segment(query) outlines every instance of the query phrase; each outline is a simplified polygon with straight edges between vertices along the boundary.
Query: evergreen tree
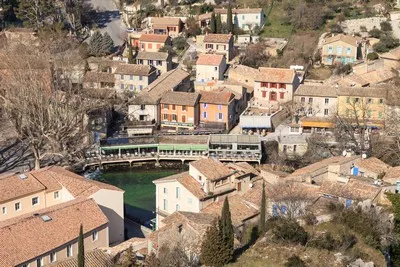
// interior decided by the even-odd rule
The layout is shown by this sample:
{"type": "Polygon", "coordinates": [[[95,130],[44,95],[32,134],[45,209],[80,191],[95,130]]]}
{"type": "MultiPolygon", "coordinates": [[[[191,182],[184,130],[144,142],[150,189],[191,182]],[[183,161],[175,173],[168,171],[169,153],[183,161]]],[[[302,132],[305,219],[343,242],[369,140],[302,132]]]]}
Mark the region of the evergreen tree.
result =
{"type": "Polygon", "coordinates": [[[133,50],[131,45],[129,44],[128,43],[129,48],[128,61],[129,64],[133,64],[134,63],[133,54],[133,50]]]}
{"type": "Polygon", "coordinates": [[[232,6],[229,4],[227,12],[227,27],[228,33],[232,33],[233,35],[234,30],[233,21],[232,10],[232,6]]]}
{"type": "Polygon", "coordinates": [[[224,202],[221,214],[220,223],[220,229],[223,241],[229,254],[229,257],[228,262],[232,260],[233,256],[234,246],[234,231],[232,223],[230,210],[229,205],[228,197],[226,197],[224,201],[224,202]]]}
{"type": "Polygon", "coordinates": [[[216,33],[216,19],[214,11],[211,15],[210,24],[210,32],[212,33],[216,33]]]}
{"type": "Polygon", "coordinates": [[[31,27],[36,30],[37,30],[43,27],[46,21],[51,21],[54,23],[56,22],[58,11],[56,5],[55,6],[56,1],[50,0],[38,0],[34,1],[30,0],[19,0],[17,12],[16,11],[17,18],[23,21],[24,26],[31,27]]]}
{"type": "Polygon", "coordinates": [[[266,220],[265,215],[266,217],[266,200],[265,189],[265,185],[263,181],[262,195],[260,209],[259,230],[261,235],[265,234],[266,230],[266,220]]]}
{"type": "Polygon", "coordinates": [[[108,33],[106,32],[105,32],[102,37],[101,47],[102,53],[100,54],[104,55],[108,55],[112,53],[114,48],[114,43],[112,39],[108,33]]]}
{"type": "Polygon", "coordinates": [[[85,265],[85,260],[84,245],[83,228],[82,223],[80,226],[80,231],[78,239],[78,267],[84,267],[85,265]]]}
{"type": "Polygon", "coordinates": [[[221,16],[219,13],[216,18],[216,33],[221,33],[222,31],[222,23],[221,16]]]}
{"type": "Polygon", "coordinates": [[[211,226],[210,226],[205,235],[201,248],[200,262],[204,265],[208,266],[221,267],[228,263],[231,258],[230,252],[227,249],[224,243],[221,232],[218,225],[218,221],[216,219],[211,226]]]}
{"type": "Polygon", "coordinates": [[[97,31],[93,33],[89,40],[89,44],[88,51],[90,55],[95,56],[100,56],[102,51],[102,42],[103,38],[102,34],[98,31],[97,31]]]}

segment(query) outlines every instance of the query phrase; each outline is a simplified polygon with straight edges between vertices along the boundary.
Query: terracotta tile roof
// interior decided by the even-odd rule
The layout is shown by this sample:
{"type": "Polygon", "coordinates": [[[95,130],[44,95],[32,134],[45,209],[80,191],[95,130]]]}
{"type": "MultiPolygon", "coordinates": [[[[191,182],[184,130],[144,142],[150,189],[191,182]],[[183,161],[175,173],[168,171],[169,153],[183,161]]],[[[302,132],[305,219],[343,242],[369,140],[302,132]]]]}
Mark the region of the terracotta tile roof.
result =
{"type": "Polygon", "coordinates": [[[190,74],[178,68],[172,70],[165,73],[160,76],[140,93],[136,97],[133,103],[140,104],[157,104],[161,97],[168,91],[172,91],[178,86],[186,79],[190,76],[190,74]]]}
{"type": "Polygon", "coordinates": [[[313,96],[328,97],[332,97],[336,98],[337,96],[337,88],[334,86],[320,85],[322,86],[309,85],[301,84],[297,89],[294,94],[296,96],[313,96]]]}
{"type": "Polygon", "coordinates": [[[183,185],[186,189],[199,199],[203,199],[203,198],[207,197],[207,195],[202,188],[202,187],[194,178],[189,175],[189,172],[185,172],[181,173],[166,177],[158,179],[152,182],[156,184],[159,183],[176,181],[183,185]]]}
{"type": "Polygon", "coordinates": [[[169,216],[162,221],[163,223],[168,224],[173,223],[177,218],[181,219],[185,219],[186,221],[191,222],[195,224],[203,224],[210,225],[216,217],[217,216],[215,216],[211,214],[199,213],[183,211],[176,211],[178,212],[174,212],[171,216],[169,216]]]}
{"type": "Polygon", "coordinates": [[[211,17],[212,13],[204,13],[206,14],[201,14],[197,16],[197,20],[199,21],[211,19],[211,17]]]}
{"type": "Polygon", "coordinates": [[[358,46],[358,43],[362,41],[362,39],[357,37],[350,36],[350,35],[339,34],[325,39],[323,45],[339,41],[342,41],[349,44],[354,46],[358,46]]]}
{"type": "Polygon", "coordinates": [[[266,172],[269,173],[276,175],[283,178],[288,176],[289,174],[285,172],[281,171],[278,169],[274,168],[274,166],[268,165],[262,165],[260,168],[261,170],[266,172]]]}
{"type": "Polygon", "coordinates": [[[200,102],[201,103],[216,104],[227,105],[235,98],[234,94],[226,90],[216,89],[218,90],[208,91],[201,91],[200,94],[201,95],[200,102]]]}
{"type": "Polygon", "coordinates": [[[387,89],[383,87],[339,87],[338,94],[338,96],[356,96],[365,97],[384,98],[384,100],[387,96],[387,89]]]}
{"type": "Polygon", "coordinates": [[[224,55],[210,54],[200,54],[197,60],[196,65],[203,65],[218,66],[221,64],[225,57],[224,55]]]}
{"type": "Polygon", "coordinates": [[[0,233],[2,244],[0,247],[0,266],[13,266],[18,265],[35,258],[78,238],[80,225],[82,224],[84,233],[87,233],[93,230],[107,225],[108,220],[93,199],[78,199],[44,209],[39,211],[41,216],[36,216],[32,213],[4,221],[0,223],[0,233]],[[46,222],[40,217],[47,214],[52,220],[46,222]]]}
{"type": "MultiPolygon", "coordinates": [[[[115,266],[113,262],[113,260],[111,256],[105,252],[99,249],[97,249],[92,251],[86,252],[85,250],[85,267],[111,267],[115,266]]],[[[67,259],[64,260],[53,264],[47,265],[50,267],[78,267],[78,261],[76,256],[75,258],[67,259]]]]}
{"type": "Polygon", "coordinates": [[[139,39],[140,42],[149,42],[162,43],[166,43],[168,41],[169,37],[168,35],[154,34],[142,34],[140,38],[139,39]]]}
{"type": "Polygon", "coordinates": [[[86,72],[85,76],[84,77],[83,82],[87,82],[100,83],[100,82],[113,83],[115,82],[115,78],[114,74],[110,73],[102,72],[86,72]]]}
{"type": "Polygon", "coordinates": [[[355,200],[365,200],[369,199],[374,200],[380,192],[382,188],[378,186],[373,185],[372,182],[363,181],[353,178],[351,178],[348,183],[332,182],[333,181],[324,180],[320,188],[321,193],[339,197],[347,198],[355,200]]]}
{"type": "Polygon", "coordinates": [[[137,54],[136,59],[153,60],[167,60],[169,56],[170,55],[166,52],[155,52],[139,51],[137,54]]]}
{"type": "MultiPolygon", "coordinates": [[[[244,198],[237,194],[229,197],[229,203],[232,220],[232,224],[237,227],[243,224],[247,220],[259,214],[259,210],[252,205],[246,202],[244,198]]],[[[200,212],[204,213],[213,214],[217,216],[221,216],[221,213],[224,201],[224,197],[220,197],[219,200],[211,204],[205,208],[200,212]]]]}
{"type": "Polygon", "coordinates": [[[200,96],[198,93],[190,92],[185,92],[169,91],[164,94],[161,98],[160,103],[165,104],[169,104],[182,105],[191,106],[191,107],[195,106],[198,102],[200,96]]]}
{"type": "Polygon", "coordinates": [[[205,178],[212,181],[217,179],[231,175],[235,172],[231,170],[231,169],[219,161],[214,159],[208,158],[207,159],[203,159],[192,162],[189,163],[189,165],[197,170],[205,176],[205,178]]]}
{"type": "Polygon", "coordinates": [[[181,19],[178,17],[152,17],[151,19],[151,23],[154,25],[174,26],[179,26],[181,22],[181,19]]]}
{"type": "Polygon", "coordinates": [[[225,43],[225,44],[229,43],[232,38],[232,34],[207,34],[204,38],[204,43],[225,43]]]}
{"type": "Polygon", "coordinates": [[[289,83],[293,83],[296,74],[294,70],[288,69],[278,68],[274,68],[260,67],[259,69],[259,73],[255,79],[256,81],[267,82],[286,83],[291,84],[289,83]]]}
{"type": "MultiPolygon", "coordinates": [[[[234,8],[233,10],[232,8],[232,14],[258,14],[264,11],[263,10],[262,8],[250,8],[238,9],[234,8]]],[[[224,9],[214,9],[214,12],[217,14],[227,14],[228,9],[222,8],[224,9]]]]}
{"type": "Polygon", "coordinates": [[[123,64],[123,63],[118,65],[115,71],[115,74],[136,75],[137,76],[148,76],[156,70],[153,66],[136,64],[123,64]]]}
{"type": "Polygon", "coordinates": [[[356,164],[359,168],[363,168],[364,169],[375,173],[379,175],[379,174],[387,172],[391,166],[385,163],[377,158],[373,157],[369,157],[371,158],[363,159],[359,160],[356,164]]]}
{"type": "MultiPolygon", "coordinates": [[[[246,76],[246,78],[253,79],[253,80],[256,79],[259,74],[259,70],[255,68],[253,68],[243,65],[231,65],[229,69],[228,70],[228,74],[229,78],[233,79],[232,75],[235,74],[246,76]]],[[[239,80],[241,82],[245,82],[247,81],[243,81],[239,80]]]]}
{"type": "Polygon", "coordinates": [[[393,49],[386,53],[381,54],[380,57],[381,58],[395,60],[400,60],[400,47],[393,49]]]}
{"type": "Polygon", "coordinates": [[[392,184],[396,184],[397,181],[400,181],[400,166],[396,166],[396,167],[389,168],[386,172],[385,176],[383,177],[383,181],[392,184]]]}

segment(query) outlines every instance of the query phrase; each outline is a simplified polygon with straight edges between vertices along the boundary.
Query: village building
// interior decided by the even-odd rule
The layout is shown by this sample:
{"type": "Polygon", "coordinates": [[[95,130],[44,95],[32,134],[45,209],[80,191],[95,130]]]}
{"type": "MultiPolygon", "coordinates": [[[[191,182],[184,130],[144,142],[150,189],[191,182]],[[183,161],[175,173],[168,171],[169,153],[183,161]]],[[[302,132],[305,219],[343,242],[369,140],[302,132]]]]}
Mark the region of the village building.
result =
{"type": "Polygon", "coordinates": [[[152,66],[159,70],[161,74],[165,73],[171,70],[173,66],[172,60],[172,56],[169,53],[165,52],[152,52],[138,51],[135,57],[136,63],[136,64],[148,66],[152,66]]]}
{"type": "Polygon", "coordinates": [[[2,243],[0,250],[0,266],[26,266],[35,267],[46,266],[52,263],[68,258],[76,257],[78,253],[78,241],[80,226],[83,226],[85,252],[89,252],[98,248],[109,246],[109,226],[107,218],[94,200],[85,198],[79,198],[64,203],[58,204],[36,211],[27,213],[18,217],[0,222],[0,232],[2,243]]]}
{"type": "Polygon", "coordinates": [[[391,167],[391,166],[385,163],[377,158],[373,157],[368,157],[370,158],[362,159],[355,163],[353,173],[354,176],[359,176],[374,179],[382,179],[386,172],[388,172],[391,167]]]}
{"type": "Polygon", "coordinates": [[[290,158],[303,156],[307,151],[308,146],[307,137],[304,135],[300,135],[294,134],[296,135],[288,135],[278,136],[278,150],[280,155],[285,157],[289,157],[290,158]]]}
{"type": "Polygon", "coordinates": [[[258,69],[253,68],[243,65],[232,64],[226,73],[227,78],[228,77],[227,81],[228,83],[233,82],[240,84],[246,88],[249,95],[249,99],[250,99],[255,95],[253,94],[255,81],[259,73],[258,69]]]}
{"type": "Polygon", "coordinates": [[[322,53],[322,63],[326,65],[332,65],[335,63],[341,63],[345,64],[349,63],[353,63],[360,59],[362,59],[362,55],[359,55],[361,51],[361,42],[362,42],[361,38],[342,34],[338,34],[323,40],[322,53]]]}
{"type": "Polygon", "coordinates": [[[169,91],[162,96],[160,100],[160,122],[161,130],[182,131],[189,130],[193,130],[199,123],[199,99],[200,97],[198,93],[180,92],[169,91]]]}
{"type": "Polygon", "coordinates": [[[105,72],[96,72],[88,71],[84,76],[82,85],[84,89],[105,89],[114,90],[115,88],[115,78],[114,74],[105,72]]]}
{"type": "Polygon", "coordinates": [[[115,89],[118,91],[123,91],[127,90],[135,92],[141,91],[155,80],[157,79],[158,73],[157,69],[155,67],[147,65],[131,64],[119,64],[116,69],[114,73],[115,79],[115,89]]]}
{"type": "Polygon", "coordinates": [[[152,30],[154,34],[157,34],[168,35],[173,38],[176,37],[182,32],[183,28],[183,23],[179,17],[149,17],[148,20],[148,25],[152,30]]]}
{"type": "Polygon", "coordinates": [[[208,53],[214,53],[220,55],[225,55],[225,56],[228,62],[229,61],[233,58],[234,51],[233,50],[234,46],[233,41],[233,35],[231,34],[206,34],[203,41],[204,50],[208,53]]]}
{"type": "Polygon", "coordinates": [[[150,123],[159,126],[161,119],[159,104],[161,97],[166,93],[170,91],[175,91],[188,92],[190,88],[190,74],[180,69],[175,69],[163,74],[136,96],[132,103],[128,107],[128,116],[132,122],[145,123],[143,124],[150,123]]]}
{"type": "MultiPolygon", "coordinates": [[[[253,30],[256,26],[261,28],[265,22],[265,16],[264,12],[262,8],[250,8],[238,9],[234,8],[232,11],[232,16],[233,24],[245,31],[253,30]]],[[[227,23],[227,17],[228,9],[223,8],[214,10],[215,14],[220,14],[222,23],[227,23]]]]}
{"type": "Polygon", "coordinates": [[[224,80],[224,74],[226,70],[226,59],[224,55],[208,54],[201,54],[198,58],[196,64],[196,82],[207,82],[211,80],[224,80]]]}
{"type": "Polygon", "coordinates": [[[3,190],[0,199],[0,222],[15,218],[18,216],[31,213],[40,213],[42,209],[47,208],[74,200],[80,198],[93,198],[109,221],[108,226],[109,237],[107,240],[110,244],[123,241],[124,237],[124,218],[123,197],[124,191],[114,186],[88,179],[57,166],[53,166],[21,174],[13,175],[0,179],[0,186],[3,190]]]}
{"type": "Polygon", "coordinates": [[[154,34],[142,34],[139,39],[139,43],[138,41],[140,51],[153,52],[159,52],[159,50],[163,47],[167,45],[171,45],[171,39],[168,35],[154,34]]]}

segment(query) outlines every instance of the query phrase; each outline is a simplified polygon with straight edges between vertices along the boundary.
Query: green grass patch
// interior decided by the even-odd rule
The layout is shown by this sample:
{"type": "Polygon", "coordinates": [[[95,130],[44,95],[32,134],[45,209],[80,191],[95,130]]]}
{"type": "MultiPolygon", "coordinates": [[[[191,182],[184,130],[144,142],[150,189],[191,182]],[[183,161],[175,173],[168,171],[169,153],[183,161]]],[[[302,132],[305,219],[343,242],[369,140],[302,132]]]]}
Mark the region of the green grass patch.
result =
{"type": "Polygon", "coordinates": [[[293,31],[293,26],[285,23],[285,19],[284,17],[286,12],[282,9],[282,5],[281,2],[275,1],[274,1],[272,9],[268,17],[267,18],[266,23],[260,35],[261,37],[268,38],[268,37],[273,38],[289,38],[291,35],[293,31]]]}

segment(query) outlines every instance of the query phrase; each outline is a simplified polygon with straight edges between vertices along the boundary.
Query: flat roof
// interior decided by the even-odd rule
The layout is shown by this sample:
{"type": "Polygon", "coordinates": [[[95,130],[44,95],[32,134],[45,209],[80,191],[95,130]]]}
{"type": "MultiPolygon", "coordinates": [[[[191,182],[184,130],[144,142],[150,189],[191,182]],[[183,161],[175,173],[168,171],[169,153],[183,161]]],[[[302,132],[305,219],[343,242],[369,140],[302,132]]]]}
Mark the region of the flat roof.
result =
{"type": "Polygon", "coordinates": [[[210,143],[216,143],[221,144],[225,143],[232,144],[230,143],[249,144],[259,144],[260,140],[259,136],[253,135],[234,135],[225,134],[221,135],[210,135],[210,143]]]}

